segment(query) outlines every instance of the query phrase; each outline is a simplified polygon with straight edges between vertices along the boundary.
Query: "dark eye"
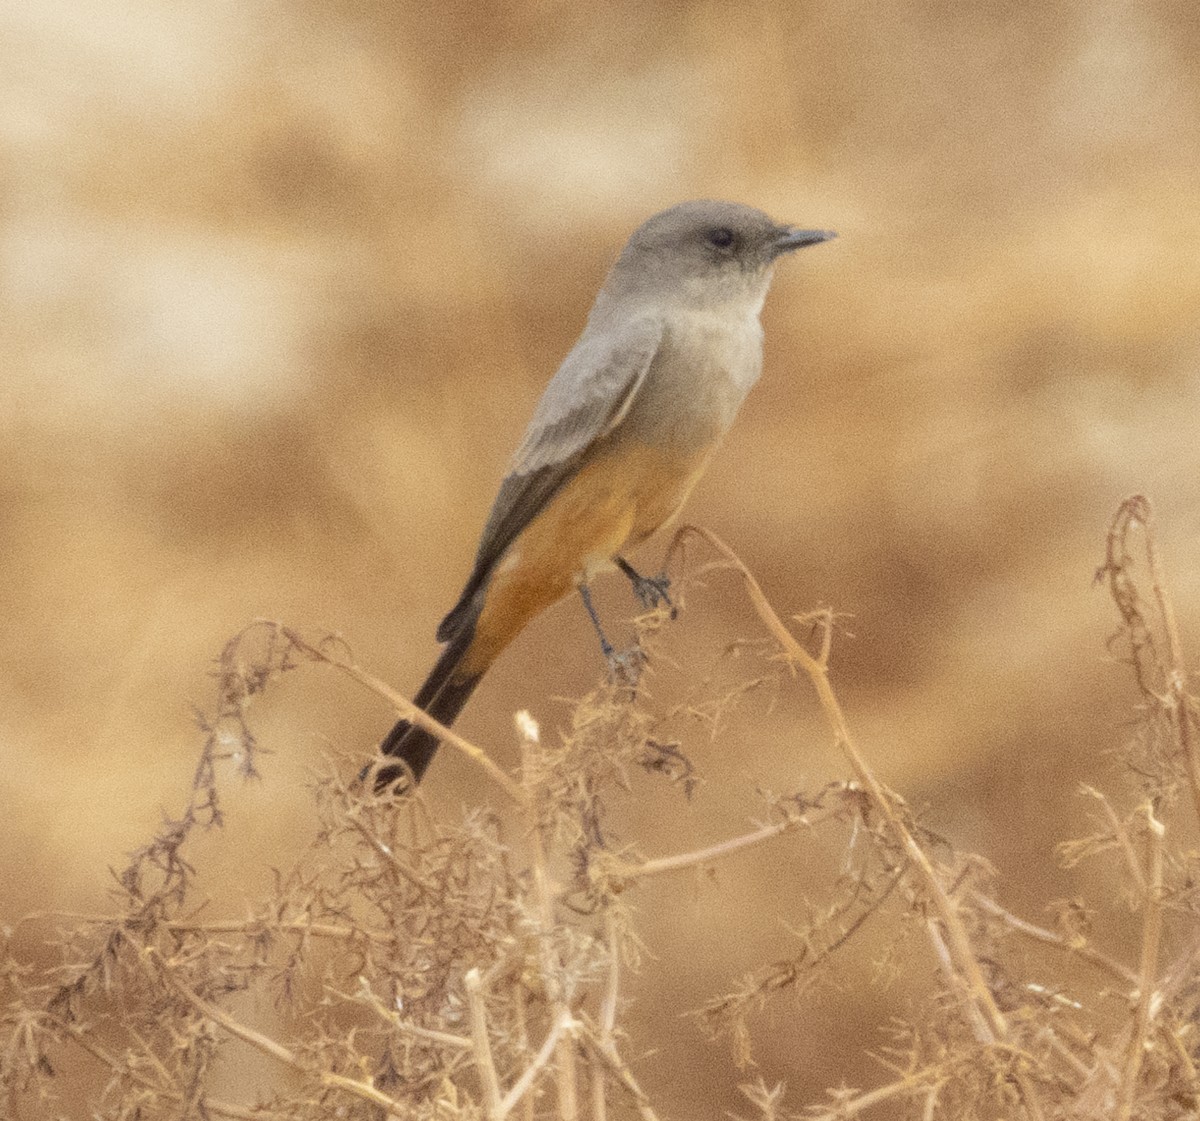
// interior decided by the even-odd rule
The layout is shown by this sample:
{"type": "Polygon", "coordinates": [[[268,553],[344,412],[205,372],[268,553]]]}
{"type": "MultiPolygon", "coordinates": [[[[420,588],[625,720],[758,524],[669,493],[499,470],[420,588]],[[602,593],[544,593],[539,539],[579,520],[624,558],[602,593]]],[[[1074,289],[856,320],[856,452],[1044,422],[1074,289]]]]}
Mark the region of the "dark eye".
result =
{"type": "Polygon", "coordinates": [[[707,239],[710,244],[718,248],[725,249],[730,247],[735,242],[735,236],[732,230],[727,227],[718,227],[710,230],[707,235],[707,239]]]}

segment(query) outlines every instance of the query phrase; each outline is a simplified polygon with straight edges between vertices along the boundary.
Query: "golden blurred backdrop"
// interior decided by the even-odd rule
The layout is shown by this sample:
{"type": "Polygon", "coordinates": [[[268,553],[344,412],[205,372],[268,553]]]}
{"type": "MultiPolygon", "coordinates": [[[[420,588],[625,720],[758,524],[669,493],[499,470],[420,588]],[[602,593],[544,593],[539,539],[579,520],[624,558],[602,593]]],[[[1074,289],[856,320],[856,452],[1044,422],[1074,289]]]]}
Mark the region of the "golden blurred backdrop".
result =
{"type": "MultiPolygon", "coordinates": [[[[1084,826],[1079,781],[1110,782],[1135,693],[1104,647],[1116,618],[1092,579],[1116,503],[1138,490],[1155,500],[1185,635],[1197,636],[1200,448],[1200,13],[1183,0],[1010,2],[484,3],[353,0],[261,4],[10,0],[0,21],[0,590],[1,916],[42,908],[103,911],[110,867],[182,803],[200,741],[191,710],[211,701],[210,662],[230,635],[255,616],[343,634],[365,666],[411,693],[434,655],[433,629],[460,589],[495,488],[541,388],[575,338],[606,268],[634,225],[684,197],[729,197],[841,236],[784,263],[766,306],[766,373],[687,511],[742,554],[782,614],[828,603],[850,616],[835,650],[834,676],[864,747],[884,777],[956,845],[995,862],[1006,903],[1039,922],[1047,901],[1086,890],[1086,872],[1054,872],[1053,843],[1084,826]]],[[[636,904],[651,955],[634,990],[639,1077],[674,1117],[741,1108],[728,1051],[678,1016],[790,945],[784,919],[837,857],[812,840],[779,854],[755,849],[709,881],[668,884],[636,904]]],[[[386,707],[313,670],[262,703],[263,781],[230,790],[227,829],[204,840],[233,905],[298,852],[311,827],[310,776],[330,748],[365,758],[392,720],[386,707]]],[[[727,836],[760,810],[754,788],[809,789],[845,772],[798,688],[717,748],[699,737],[687,747],[706,781],[691,803],[641,801],[622,831],[654,855],[727,836]]],[[[549,731],[603,669],[583,611],[569,600],[535,623],[503,657],[462,717],[463,732],[513,762],[512,711],[529,707],[549,731]]],[[[831,1084],[871,1080],[865,1049],[904,997],[850,982],[765,1017],[759,1055],[768,1082],[786,1079],[801,1102],[831,1084]]],[[[723,643],[754,628],[742,602],[714,585],[696,594],[666,640],[673,660],[708,668],[723,643]]],[[[442,756],[427,781],[430,799],[451,808],[489,793],[463,761],[442,756]]],[[[622,580],[598,595],[615,621],[634,609],[622,580]]],[[[640,554],[653,569],[665,537],[640,554]]]]}

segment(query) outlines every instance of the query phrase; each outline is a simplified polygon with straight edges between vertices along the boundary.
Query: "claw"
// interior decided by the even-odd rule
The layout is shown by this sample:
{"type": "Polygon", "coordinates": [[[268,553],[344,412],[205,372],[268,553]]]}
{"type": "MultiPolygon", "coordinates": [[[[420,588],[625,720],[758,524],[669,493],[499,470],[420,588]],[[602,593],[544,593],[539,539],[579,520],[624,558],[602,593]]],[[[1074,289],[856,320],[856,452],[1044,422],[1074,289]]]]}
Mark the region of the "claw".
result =
{"type": "Polygon", "coordinates": [[[654,577],[641,576],[623,557],[616,557],[616,564],[631,582],[632,589],[635,595],[646,609],[654,609],[664,602],[671,610],[671,618],[675,617],[676,609],[669,594],[671,582],[669,576],[664,572],[654,577]]]}
{"type": "Polygon", "coordinates": [[[640,576],[632,582],[634,592],[645,607],[649,609],[656,608],[660,603],[664,603],[669,607],[674,607],[669,594],[670,580],[665,573],[655,577],[648,577],[640,576]]]}
{"type": "Polygon", "coordinates": [[[622,651],[609,650],[606,655],[612,682],[633,688],[637,686],[647,657],[641,647],[635,647],[622,651]]]}

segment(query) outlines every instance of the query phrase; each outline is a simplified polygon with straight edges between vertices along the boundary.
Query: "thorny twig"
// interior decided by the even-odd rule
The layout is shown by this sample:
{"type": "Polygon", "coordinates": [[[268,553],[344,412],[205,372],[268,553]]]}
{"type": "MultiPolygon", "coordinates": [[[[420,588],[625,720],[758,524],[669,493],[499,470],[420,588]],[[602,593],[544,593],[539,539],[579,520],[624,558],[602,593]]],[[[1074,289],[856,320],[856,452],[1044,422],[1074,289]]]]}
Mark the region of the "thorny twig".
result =
{"type": "MultiPolygon", "coordinates": [[[[0,1082],[9,1098],[45,1093],[51,1054],[76,1045],[109,1072],[108,1098],[132,1103],[119,1117],[171,1115],[314,1121],[355,1098],[381,1117],[535,1116],[548,1109],[538,1090],[553,1079],[556,1117],[606,1121],[609,1093],[620,1090],[645,1121],[657,1121],[654,1108],[622,1055],[621,948],[635,945],[620,898],[656,876],[706,865],[823,821],[845,819],[870,846],[871,874],[843,867],[843,894],[805,932],[807,963],[845,944],[896,885],[915,898],[902,921],[929,941],[945,979],[884,1087],[840,1092],[811,1111],[815,1121],[838,1121],[902,1099],[913,1117],[1012,1116],[1012,1086],[1029,1118],[1104,1116],[1186,1116],[1200,1104],[1195,1056],[1200,938],[1193,934],[1171,955],[1172,915],[1195,926],[1195,856],[1170,847],[1161,781],[1131,818],[1101,799],[1109,828],[1066,854],[1120,850],[1143,914],[1140,961],[1134,970],[1082,941],[1017,918],[929,856],[932,842],[900,800],[877,780],[854,744],[828,678],[834,615],[818,612],[811,654],[778,619],[750,574],[716,538],[693,529],[741,573],[756,611],[793,670],[807,674],[856,780],[837,786],[838,804],[766,799],[777,818],[702,849],[637,863],[610,852],[593,805],[621,784],[595,760],[612,759],[610,723],[618,713],[627,748],[651,726],[628,692],[609,691],[579,718],[589,746],[574,749],[592,771],[567,795],[560,755],[538,755],[536,725],[521,723],[525,769],[519,784],[470,743],[460,747],[507,794],[520,836],[510,844],[497,818],[469,811],[456,829],[447,829],[421,799],[375,798],[334,776],[319,787],[320,835],[310,854],[321,867],[278,876],[274,894],[245,918],[201,921],[187,845],[197,826],[220,824],[216,763],[227,759],[252,776],[258,751],[247,714],[270,680],[306,661],[333,665],[421,724],[421,713],[357,665],[335,639],[311,644],[280,624],[256,623],[226,647],[219,662],[220,705],[202,724],[207,737],[189,809],[135,856],[120,877],[120,914],[81,917],[56,985],[28,986],[0,928],[0,979],[10,1000],[0,1040],[0,1082]],[[227,1035],[300,1075],[303,1092],[251,1107],[209,1097],[205,1090],[217,1040],[227,1035]],[[1017,938],[1090,963],[1108,985],[1080,993],[1081,980],[1045,985],[1016,974],[1026,950],[1006,951],[1017,938]],[[287,1039],[251,1027],[222,1006],[223,994],[269,990],[293,1010],[287,1039]],[[577,855],[567,834],[593,868],[594,907],[583,919],[570,913],[550,876],[577,855]],[[591,1071],[590,1095],[581,1100],[576,1083],[580,1052],[591,1071]],[[1127,1020],[1112,1026],[1113,995],[1125,998],[1127,1020]],[[361,978],[357,992],[341,992],[346,976],[361,978]]],[[[1173,760],[1186,759],[1195,801],[1195,709],[1185,683],[1181,641],[1149,532],[1148,504],[1132,499],[1113,526],[1107,567],[1159,738],[1170,729],[1173,760]],[[1159,637],[1156,643],[1135,586],[1126,538],[1134,526],[1145,526],[1159,637]]],[[[781,1085],[751,1098],[765,1120],[783,1118],[781,1085]]]]}
{"type": "MultiPolygon", "coordinates": [[[[545,846],[536,799],[525,802],[530,807],[527,821],[531,853],[534,902],[540,927],[539,933],[542,979],[547,988],[555,1018],[562,1019],[570,1014],[563,978],[563,969],[552,942],[555,920],[545,846]]],[[[558,1042],[556,1050],[556,1073],[560,1121],[574,1121],[578,1115],[578,1091],[574,1050],[570,1039],[564,1036],[558,1042]]],[[[519,712],[514,720],[521,739],[523,769],[531,776],[536,770],[535,760],[539,745],[540,733],[537,724],[527,712],[519,712]]]]}
{"type": "Polygon", "coordinates": [[[1138,494],[1125,500],[1118,509],[1108,533],[1105,560],[1095,575],[1097,581],[1107,581],[1112,598],[1124,623],[1118,635],[1129,646],[1128,660],[1142,695],[1165,714],[1175,739],[1175,747],[1188,780],[1196,821],[1200,824],[1200,714],[1195,697],[1188,691],[1188,675],[1178,624],[1158,553],[1153,509],[1148,499],[1138,494]],[[1153,621],[1139,593],[1133,572],[1135,561],[1130,542],[1136,528],[1141,527],[1153,598],[1166,647],[1166,655],[1160,654],[1153,621]]]}
{"type": "Polygon", "coordinates": [[[1055,946],[1108,972],[1118,979],[1132,986],[1137,984],[1137,975],[1128,967],[1081,941],[1073,941],[1056,932],[1028,922],[1013,914],[979,891],[972,891],[971,896],[973,904],[989,915],[1000,920],[1010,929],[1035,941],[1055,946]]]}
{"type": "MultiPolygon", "coordinates": [[[[708,530],[686,525],[676,533],[669,556],[689,537],[699,537],[723,557],[741,576],[756,613],[779,643],[790,664],[805,671],[816,692],[836,741],[847,757],[856,776],[919,875],[943,929],[955,972],[962,977],[965,1009],[970,1017],[987,1025],[988,1034],[998,1041],[1008,1041],[1009,1027],[988,986],[961,917],[933,865],[896,808],[895,800],[878,779],[857,747],[839,702],[829,682],[827,661],[815,657],[799,644],[779,619],[752,574],[728,546],[708,530]]],[[[1036,1086],[1028,1074],[1018,1069],[1014,1074],[1026,1109],[1032,1121],[1042,1121],[1045,1115],[1036,1086]]],[[[828,645],[822,644],[822,659],[827,657],[828,645]]]]}
{"type": "Polygon", "coordinates": [[[1140,1073],[1157,997],[1158,959],[1162,934],[1163,853],[1164,826],[1155,817],[1151,806],[1148,802],[1143,808],[1146,821],[1146,834],[1149,852],[1147,881],[1144,901],[1142,950],[1135,1019],[1122,1076],[1117,1116],[1118,1121],[1127,1121],[1132,1115],[1140,1073]]]}

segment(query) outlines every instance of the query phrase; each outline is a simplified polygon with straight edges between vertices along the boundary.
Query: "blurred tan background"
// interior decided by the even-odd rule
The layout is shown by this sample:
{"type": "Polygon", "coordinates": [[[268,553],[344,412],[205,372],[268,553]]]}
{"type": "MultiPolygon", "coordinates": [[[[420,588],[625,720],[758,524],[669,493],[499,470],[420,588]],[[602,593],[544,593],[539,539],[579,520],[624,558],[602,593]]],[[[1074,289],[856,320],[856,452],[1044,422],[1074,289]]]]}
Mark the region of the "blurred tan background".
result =
{"type": "MultiPolygon", "coordinates": [[[[1200,371],[1200,16],[1189,2],[594,4],[372,2],[8,3],[0,11],[0,535],[0,916],[41,908],[103,910],[110,866],[182,803],[199,743],[190,708],[211,703],[210,663],[228,636],[257,615],[345,635],[364,664],[411,693],[434,657],[433,628],[458,593],[495,488],[541,388],[574,339],[607,267],[633,226],[684,197],[729,197],[841,236],[784,262],[765,310],[766,373],[687,512],[742,553],[782,613],[827,603],[852,616],[835,652],[835,674],[851,718],[882,774],[956,844],[996,863],[1005,901],[1037,921],[1047,900],[1086,890],[1086,876],[1052,871],[1053,842],[1084,826],[1079,780],[1109,784],[1134,694],[1103,646],[1115,616],[1091,580],[1114,506],[1135,490],[1155,499],[1185,634],[1196,644],[1200,371]]],[[[739,857],[712,882],[659,885],[638,902],[650,951],[634,1011],[636,1069],[673,1116],[741,1109],[727,1050],[678,1017],[755,965],[795,950],[783,922],[837,870],[837,852],[804,841],[739,857]]],[[[229,828],[203,846],[235,901],[299,852],[312,825],[306,783],[328,749],[366,756],[392,719],[384,706],[312,670],[278,688],[260,707],[264,781],[229,794],[229,828]]],[[[707,781],[689,808],[653,785],[621,831],[653,855],[724,837],[756,813],[755,784],[786,792],[844,775],[801,690],[784,691],[771,715],[687,747],[707,781]]],[[[926,962],[889,993],[856,982],[774,1010],[758,1025],[764,1077],[789,1081],[797,1105],[830,1083],[867,1084],[876,1070],[858,1054],[930,969],[926,962]]],[[[512,762],[511,712],[529,706],[550,730],[602,669],[584,613],[570,600],[539,620],[504,657],[464,714],[462,730],[512,762]]],[[[731,582],[697,594],[667,640],[670,658],[707,673],[723,643],[754,628],[731,582]]],[[[443,756],[429,776],[430,797],[450,807],[487,795],[465,764],[443,756]]],[[[618,634],[634,604],[616,577],[599,597],[618,634]]],[[[665,538],[638,556],[653,570],[665,538]]]]}

